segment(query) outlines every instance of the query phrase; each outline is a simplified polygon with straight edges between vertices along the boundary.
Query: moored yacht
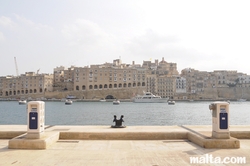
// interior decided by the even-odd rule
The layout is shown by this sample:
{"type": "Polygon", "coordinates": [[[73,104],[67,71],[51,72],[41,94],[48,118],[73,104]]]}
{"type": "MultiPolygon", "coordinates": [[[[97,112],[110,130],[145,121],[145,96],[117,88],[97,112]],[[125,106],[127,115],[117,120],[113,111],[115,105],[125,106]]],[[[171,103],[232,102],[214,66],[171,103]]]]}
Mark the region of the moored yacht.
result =
{"type": "Polygon", "coordinates": [[[246,99],[241,98],[236,100],[239,102],[244,102],[248,100],[246,99]]]}
{"type": "Polygon", "coordinates": [[[113,105],[119,105],[120,103],[121,102],[117,99],[116,98],[113,102],[113,105]]]}
{"type": "Polygon", "coordinates": [[[175,105],[175,101],[171,100],[169,100],[168,103],[170,105],[175,105]]]}
{"type": "Polygon", "coordinates": [[[18,101],[19,105],[27,104],[26,103],[28,102],[25,100],[20,100],[18,101]]]}
{"type": "Polygon", "coordinates": [[[72,100],[68,99],[65,101],[65,105],[70,105],[74,102],[72,100]]]}
{"type": "Polygon", "coordinates": [[[166,103],[168,102],[168,98],[161,98],[161,96],[155,95],[154,95],[150,92],[145,92],[144,95],[141,96],[139,95],[135,97],[134,97],[133,101],[136,103],[166,103]]]}

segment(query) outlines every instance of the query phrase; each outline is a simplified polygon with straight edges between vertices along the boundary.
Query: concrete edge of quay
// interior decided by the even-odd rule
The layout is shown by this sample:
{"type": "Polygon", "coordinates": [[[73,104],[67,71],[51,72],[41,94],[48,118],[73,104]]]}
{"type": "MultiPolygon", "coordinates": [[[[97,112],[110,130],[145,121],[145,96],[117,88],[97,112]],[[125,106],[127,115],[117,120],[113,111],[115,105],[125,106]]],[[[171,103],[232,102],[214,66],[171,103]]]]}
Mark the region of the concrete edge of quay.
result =
{"type": "Polygon", "coordinates": [[[44,132],[43,137],[38,139],[29,139],[24,136],[28,133],[24,130],[27,125],[22,125],[13,129],[16,131],[11,131],[12,125],[4,125],[4,127],[0,125],[0,139],[9,139],[9,149],[46,149],[47,147],[60,140],[187,140],[196,144],[203,148],[212,149],[235,149],[240,148],[240,139],[250,139],[250,126],[233,126],[233,128],[230,132],[230,139],[215,139],[211,137],[211,126],[168,126],[131,126],[126,128],[120,129],[113,129],[108,126],[48,126],[44,132]]]}

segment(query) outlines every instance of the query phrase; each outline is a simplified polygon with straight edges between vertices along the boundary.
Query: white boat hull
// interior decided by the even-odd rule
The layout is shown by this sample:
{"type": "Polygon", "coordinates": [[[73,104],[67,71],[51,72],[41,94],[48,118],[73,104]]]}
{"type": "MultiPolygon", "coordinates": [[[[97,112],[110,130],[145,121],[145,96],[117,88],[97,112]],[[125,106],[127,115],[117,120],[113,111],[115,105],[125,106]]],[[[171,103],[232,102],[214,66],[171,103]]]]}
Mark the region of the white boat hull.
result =
{"type": "Polygon", "coordinates": [[[26,100],[24,100],[17,102],[20,104],[18,105],[23,105],[27,103],[26,100]]]}
{"type": "Polygon", "coordinates": [[[66,100],[65,103],[65,105],[71,105],[73,102],[70,100],[66,100]]]}
{"type": "Polygon", "coordinates": [[[119,105],[120,103],[120,101],[119,100],[115,100],[114,102],[113,100],[113,105],[119,105]]]}
{"type": "Polygon", "coordinates": [[[137,103],[167,103],[168,101],[168,99],[160,98],[162,99],[134,99],[134,102],[137,103]]]}
{"type": "Polygon", "coordinates": [[[98,100],[101,102],[106,102],[106,100],[98,100]]]}
{"type": "Polygon", "coordinates": [[[27,103],[25,102],[19,102],[19,105],[23,105],[27,103]]]}
{"type": "Polygon", "coordinates": [[[168,102],[168,98],[161,98],[160,96],[154,95],[150,92],[145,92],[147,93],[143,93],[145,94],[141,96],[139,95],[135,97],[134,97],[133,101],[136,103],[166,103],[168,102]]]}
{"type": "Polygon", "coordinates": [[[175,101],[168,101],[168,104],[171,105],[175,105],[175,101]]]}
{"type": "Polygon", "coordinates": [[[237,99],[238,102],[243,102],[247,101],[247,99],[237,99]]]}

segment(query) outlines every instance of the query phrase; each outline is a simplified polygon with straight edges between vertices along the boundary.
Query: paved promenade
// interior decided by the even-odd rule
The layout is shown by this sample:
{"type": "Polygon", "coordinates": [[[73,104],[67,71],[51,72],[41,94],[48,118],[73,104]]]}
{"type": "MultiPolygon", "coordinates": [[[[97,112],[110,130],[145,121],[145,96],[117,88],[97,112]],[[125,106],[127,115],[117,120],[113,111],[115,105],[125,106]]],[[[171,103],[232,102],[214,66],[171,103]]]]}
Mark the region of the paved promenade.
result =
{"type": "MultiPolygon", "coordinates": [[[[21,166],[33,166],[38,165],[49,166],[53,165],[64,166],[80,165],[87,166],[173,166],[196,165],[250,165],[250,139],[240,139],[240,149],[205,149],[186,139],[168,139],[160,140],[154,137],[156,139],[140,140],[123,140],[96,139],[94,140],[89,138],[87,139],[61,139],[44,150],[9,149],[8,146],[9,139],[0,139],[0,166],[16,165],[21,166]],[[237,157],[246,157],[246,164],[215,164],[211,163],[203,164],[190,164],[190,157],[205,157],[206,155],[214,158],[219,157],[222,159],[226,157],[236,158],[237,157]]],[[[133,126],[121,129],[113,129],[108,126],[47,126],[45,132],[74,132],[109,133],[116,133],[120,132],[138,135],[141,133],[147,132],[155,134],[163,132],[177,133],[189,131],[190,132],[196,132],[207,136],[211,135],[211,126],[133,126]]],[[[0,125],[0,137],[2,132],[27,132],[26,125],[0,125]]],[[[230,126],[230,131],[234,132],[241,131],[250,131],[250,126],[230,126]]]]}

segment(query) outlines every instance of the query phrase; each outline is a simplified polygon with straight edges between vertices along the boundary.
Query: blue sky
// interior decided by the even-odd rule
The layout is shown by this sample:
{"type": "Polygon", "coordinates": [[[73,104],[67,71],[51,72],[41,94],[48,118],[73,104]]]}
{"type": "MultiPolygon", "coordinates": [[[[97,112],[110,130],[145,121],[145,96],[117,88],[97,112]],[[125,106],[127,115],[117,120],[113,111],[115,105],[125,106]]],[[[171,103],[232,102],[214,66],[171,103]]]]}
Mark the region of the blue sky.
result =
{"type": "Polygon", "coordinates": [[[19,74],[40,69],[40,73],[53,73],[53,68],[60,66],[70,67],[72,65],[81,67],[93,64],[101,64],[107,62],[111,62],[115,59],[121,58],[123,63],[130,63],[142,64],[143,60],[152,60],[164,58],[167,62],[177,63],[179,73],[182,69],[190,67],[202,71],[227,70],[236,70],[239,72],[250,74],[249,60],[250,50],[249,48],[250,44],[250,6],[248,1],[214,0],[205,1],[195,0],[188,1],[184,0],[169,1],[167,0],[154,0],[149,1],[145,0],[45,0],[41,1],[27,0],[19,1],[9,0],[11,1],[0,0],[0,76],[11,75],[16,75],[14,58],[16,56],[19,74]]]}

